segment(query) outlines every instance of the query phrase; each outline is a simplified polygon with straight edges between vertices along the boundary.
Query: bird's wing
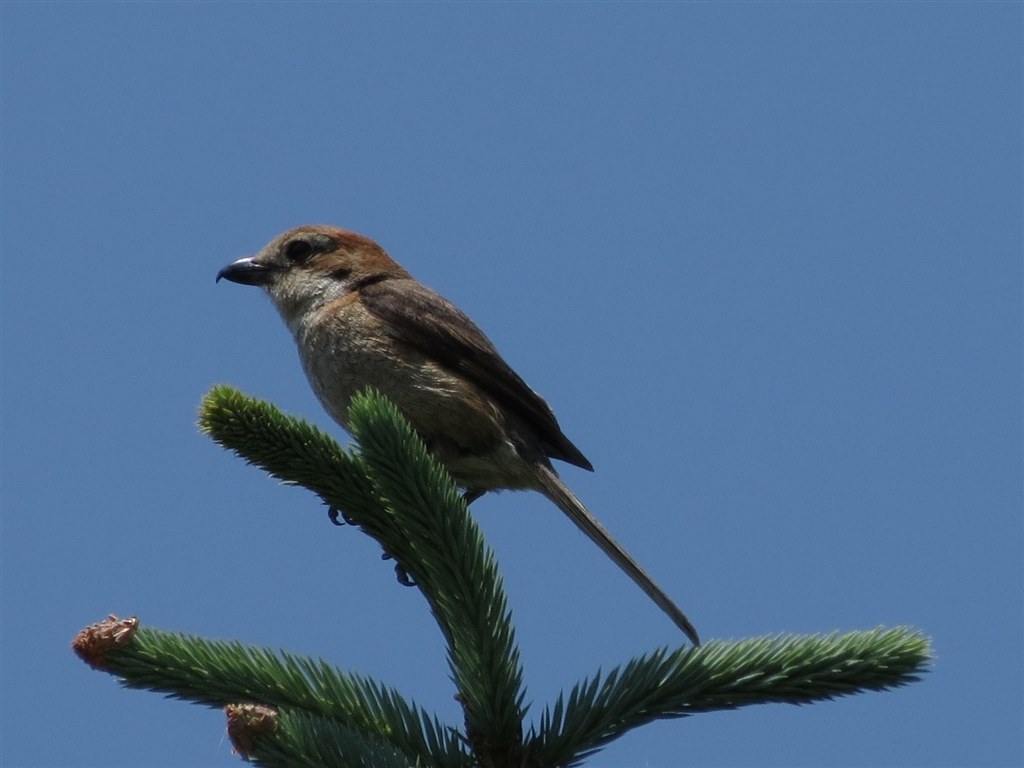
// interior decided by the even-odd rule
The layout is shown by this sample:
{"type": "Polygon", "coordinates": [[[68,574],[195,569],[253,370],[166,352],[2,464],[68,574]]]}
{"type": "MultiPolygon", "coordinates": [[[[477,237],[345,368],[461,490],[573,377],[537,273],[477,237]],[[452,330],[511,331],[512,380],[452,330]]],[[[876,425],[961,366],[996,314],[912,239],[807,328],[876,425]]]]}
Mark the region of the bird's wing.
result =
{"type": "Polygon", "coordinates": [[[360,297],[365,307],[385,323],[395,336],[435,360],[441,365],[473,382],[498,403],[513,410],[528,424],[547,450],[547,455],[592,471],[593,466],[562,432],[551,409],[512,369],[502,358],[492,343],[472,321],[454,305],[433,291],[412,279],[386,279],[363,286],[360,290],[360,297]]]}

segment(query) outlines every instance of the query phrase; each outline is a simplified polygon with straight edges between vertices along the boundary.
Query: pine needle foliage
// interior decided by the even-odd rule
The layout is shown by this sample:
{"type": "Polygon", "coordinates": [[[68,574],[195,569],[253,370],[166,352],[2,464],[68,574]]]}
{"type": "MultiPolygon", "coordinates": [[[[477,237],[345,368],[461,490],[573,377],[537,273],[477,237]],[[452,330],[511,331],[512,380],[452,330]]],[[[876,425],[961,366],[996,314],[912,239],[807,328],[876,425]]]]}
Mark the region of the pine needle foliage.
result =
{"type": "Polygon", "coordinates": [[[397,691],[358,675],[343,672],[322,661],[275,652],[232,641],[220,641],[140,627],[130,645],[106,656],[107,669],[121,677],[124,686],[164,692],[169,696],[219,708],[237,702],[259,703],[303,713],[338,724],[344,732],[358,732],[365,738],[404,755],[410,765],[428,756],[429,762],[424,764],[461,768],[472,765],[459,733],[427,715],[426,711],[405,700],[397,691]]]}
{"type": "Polygon", "coordinates": [[[270,404],[251,399],[228,387],[217,387],[204,399],[200,415],[200,427],[216,441],[286,482],[307,486],[334,508],[341,508],[398,561],[424,594],[448,643],[449,665],[464,708],[470,740],[485,732],[492,750],[516,749],[522,740],[522,672],[506,599],[493,553],[485,546],[479,530],[446,471],[435,460],[398,410],[384,397],[371,391],[353,401],[348,418],[361,451],[357,457],[345,453],[330,437],[306,423],[286,416],[270,404]]]}
{"type": "Polygon", "coordinates": [[[918,680],[916,672],[929,656],[929,642],[922,634],[904,627],[822,636],[784,636],[753,638],[734,642],[711,641],[698,649],[661,650],[632,660],[625,665],[576,684],[567,698],[561,694],[551,710],[545,710],[536,729],[528,735],[526,752],[532,765],[572,766],[624,732],[653,720],[688,716],[698,712],[733,709],[743,705],[772,702],[802,704],[868,690],[883,690],[918,680]]]}
{"type": "Polygon", "coordinates": [[[252,756],[261,765],[271,768],[414,768],[418,764],[384,740],[367,735],[364,731],[342,725],[336,721],[314,715],[304,711],[284,709],[279,711],[279,728],[268,738],[256,740],[252,756]]]}
{"type": "Polygon", "coordinates": [[[448,474],[428,452],[424,444],[391,402],[371,391],[353,403],[349,412],[350,425],[377,491],[388,500],[396,520],[400,521],[408,546],[395,555],[422,590],[448,643],[449,665],[464,709],[470,742],[486,734],[490,750],[516,752],[522,740],[523,698],[522,671],[507,603],[493,552],[485,546],[481,533],[448,474]]]}
{"type": "Polygon", "coordinates": [[[254,736],[241,753],[264,766],[494,768],[552,768],[577,765],[610,741],[649,721],[768,702],[802,704],[863,691],[894,688],[917,680],[931,660],[930,642],[915,629],[898,628],[813,636],[781,636],[710,642],[700,648],[660,649],[584,679],[560,697],[524,732],[526,691],[512,620],[493,552],[485,544],[456,487],[397,409],[380,394],[368,391],[354,400],[348,413],[358,448],[348,452],[322,431],[230,387],[217,386],[202,400],[200,426],[212,439],[285,483],[305,486],[379,543],[413,580],[426,599],[446,641],[449,670],[465,715],[465,729],[445,725],[391,688],[326,663],[231,642],[214,641],[142,627],[126,642],[117,642],[90,663],[120,677],[125,686],[150,689],[209,706],[264,704],[273,714],[274,728],[254,736]]]}

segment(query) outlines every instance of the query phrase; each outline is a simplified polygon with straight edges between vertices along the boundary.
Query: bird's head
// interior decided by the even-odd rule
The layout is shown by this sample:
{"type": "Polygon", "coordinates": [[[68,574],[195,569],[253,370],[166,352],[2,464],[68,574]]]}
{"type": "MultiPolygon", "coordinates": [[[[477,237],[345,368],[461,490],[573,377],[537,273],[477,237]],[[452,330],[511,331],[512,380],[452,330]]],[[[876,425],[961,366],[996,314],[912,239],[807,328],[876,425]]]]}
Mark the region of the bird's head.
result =
{"type": "Polygon", "coordinates": [[[370,283],[389,278],[408,278],[409,274],[389,256],[377,243],[357,233],[329,226],[310,225],[295,228],[276,237],[254,256],[236,260],[219,271],[217,277],[241,284],[260,286],[265,289],[287,324],[293,331],[306,313],[317,310],[337,298],[370,283]]]}

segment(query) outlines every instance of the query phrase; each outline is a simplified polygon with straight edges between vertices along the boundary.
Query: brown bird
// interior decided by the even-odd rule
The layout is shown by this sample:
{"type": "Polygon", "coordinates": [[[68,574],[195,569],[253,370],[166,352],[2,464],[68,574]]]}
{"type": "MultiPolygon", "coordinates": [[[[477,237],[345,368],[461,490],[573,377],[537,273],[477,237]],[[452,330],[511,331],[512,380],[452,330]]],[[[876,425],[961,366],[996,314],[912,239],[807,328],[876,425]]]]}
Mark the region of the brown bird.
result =
{"type": "Polygon", "coordinates": [[[327,226],[302,226],[278,236],[254,256],[235,261],[218,272],[217,279],[264,287],[294,337],[307,378],[326,411],[346,429],[349,403],[355,394],[372,386],[396,404],[471,501],[489,490],[530,488],[547,496],[659,606],[696,646],[700,640],[691,622],[558,477],[549,460],[558,459],[591,471],[593,466],[561,430],[551,409],[510,367],[479,328],[454,305],[413,278],[376,243],[356,233],[327,226]]]}

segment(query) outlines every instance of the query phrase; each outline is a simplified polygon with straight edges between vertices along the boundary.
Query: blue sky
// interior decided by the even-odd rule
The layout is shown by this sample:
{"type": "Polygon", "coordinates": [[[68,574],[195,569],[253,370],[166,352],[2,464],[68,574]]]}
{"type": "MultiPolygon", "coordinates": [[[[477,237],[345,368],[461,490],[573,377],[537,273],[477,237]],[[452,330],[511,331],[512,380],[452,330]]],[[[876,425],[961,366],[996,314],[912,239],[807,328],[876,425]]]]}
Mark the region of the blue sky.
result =
{"type": "MultiPolygon", "coordinates": [[[[596,465],[594,475],[566,467],[562,476],[689,614],[707,639],[913,625],[935,638],[935,670],[916,686],[806,707],[767,706],[656,723],[613,743],[590,766],[1009,766],[1022,764],[1021,266],[1021,7],[1020,3],[501,4],[6,3],[0,5],[2,25],[2,765],[7,766],[235,766],[221,713],[128,690],[84,667],[68,650],[74,632],[113,611],[152,626],[292,650],[382,679],[457,724],[440,636],[416,591],[400,588],[372,542],[351,528],[333,529],[311,493],[278,485],[196,432],[196,404],[213,383],[231,383],[342,435],[309,393],[286,330],[259,291],[213,281],[216,270],[298,223],[336,223],[374,237],[421,280],[461,305],[556,411],[566,432],[596,465]]],[[[579,678],[681,638],[671,623],[539,494],[501,494],[473,507],[500,560],[518,628],[534,712],[579,678]]]]}

